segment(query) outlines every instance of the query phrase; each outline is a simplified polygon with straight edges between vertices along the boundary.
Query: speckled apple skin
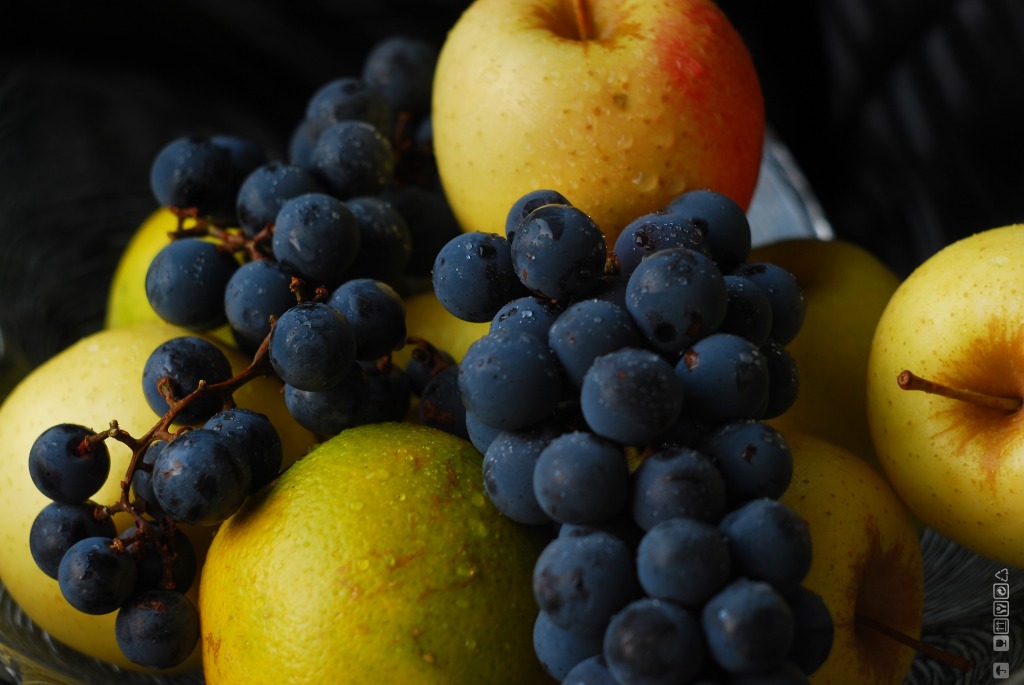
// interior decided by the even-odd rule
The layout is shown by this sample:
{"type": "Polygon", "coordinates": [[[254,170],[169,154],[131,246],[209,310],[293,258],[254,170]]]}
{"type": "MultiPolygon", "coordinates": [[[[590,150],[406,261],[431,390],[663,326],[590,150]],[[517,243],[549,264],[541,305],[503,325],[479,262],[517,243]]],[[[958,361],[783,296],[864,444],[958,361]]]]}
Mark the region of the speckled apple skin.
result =
{"type": "Polygon", "coordinates": [[[793,453],[794,467],[792,482],[781,500],[793,508],[808,522],[813,546],[812,564],[803,585],[821,595],[834,620],[834,641],[827,661],[809,677],[814,685],[901,685],[915,657],[915,651],[858,622],[858,616],[866,617],[910,637],[919,638],[923,619],[924,568],[917,530],[908,512],[882,475],[854,453],[820,438],[792,431],[785,435],[793,453]]]}
{"type": "Polygon", "coordinates": [[[506,214],[516,199],[533,189],[554,188],[595,220],[606,234],[609,248],[625,224],[643,214],[663,208],[671,198],[687,190],[712,187],[747,208],[759,174],[765,128],[764,106],[760,83],[746,44],[716,5],[708,0],[593,0],[581,3],[591,14],[595,37],[579,41],[571,3],[560,0],[476,0],[449,33],[440,54],[434,78],[433,121],[435,152],[444,189],[463,229],[503,233],[506,214]]]}
{"type": "Polygon", "coordinates": [[[1021,411],[1005,412],[918,391],[901,390],[896,380],[903,369],[943,384],[990,394],[1020,398],[1024,393],[1024,224],[987,229],[949,245],[925,261],[903,281],[888,303],[874,334],[868,369],[868,414],[873,442],[880,461],[895,490],[923,522],[962,545],[996,561],[1015,566],[1024,565],[1024,417],[1021,411]]]}

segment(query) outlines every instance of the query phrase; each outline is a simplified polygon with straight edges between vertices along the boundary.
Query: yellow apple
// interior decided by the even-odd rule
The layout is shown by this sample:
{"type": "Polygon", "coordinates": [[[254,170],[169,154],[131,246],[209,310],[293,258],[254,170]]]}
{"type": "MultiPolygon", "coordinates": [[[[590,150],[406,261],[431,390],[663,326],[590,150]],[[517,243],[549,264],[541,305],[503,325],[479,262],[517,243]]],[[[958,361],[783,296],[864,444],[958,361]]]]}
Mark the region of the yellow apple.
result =
{"type": "Polygon", "coordinates": [[[517,198],[534,189],[553,188],[592,217],[605,232],[610,246],[629,220],[664,207],[674,196],[699,187],[717,190],[747,208],[759,174],[765,129],[764,106],[760,83],[746,44],[713,0],[475,0],[452,28],[439,54],[434,80],[432,116],[435,152],[440,177],[453,211],[464,230],[503,232],[507,213],[517,198]]]}
{"type": "Polygon", "coordinates": [[[794,469],[792,482],[781,500],[799,513],[809,525],[813,549],[812,565],[803,584],[821,596],[833,617],[834,637],[828,660],[810,676],[813,685],[898,685],[903,682],[916,652],[867,624],[871,621],[915,640],[919,638],[923,615],[923,562],[917,530],[906,509],[882,475],[851,452],[814,436],[791,432],[785,437],[793,453],[794,469]]]}
{"type": "MultiPolygon", "coordinates": [[[[158,418],[144,398],[141,380],[143,366],[150,353],[162,342],[189,332],[160,322],[149,322],[108,329],[82,339],[32,371],[15,388],[0,407],[0,478],[5,512],[0,521],[0,580],[29,617],[52,637],[90,656],[125,667],[133,667],[121,654],[114,639],[114,614],[95,616],[79,612],[66,603],[56,582],[37,567],[28,549],[29,530],[36,515],[50,501],[36,489],[29,474],[26,457],[33,442],[44,429],[61,422],[79,423],[98,431],[107,428],[111,420],[117,420],[121,428],[137,438],[154,425],[158,418]]],[[[292,463],[314,446],[316,438],[289,416],[277,383],[269,377],[259,377],[235,393],[236,404],[266,414],[278,430],[285,452],[285,465],[292,463]]],[[[111,468],[107,481],[92,500],[103,505],[117,502],[130,457],[130,449],[115,440],[108,440],[111,468]]],[[[201,560],[213,534],[211,528],[188,528],[201,560]]],[[[248,364],[248,359],[229,346],[220,343],[236,373],[248,364]]],[[[198,650],[181,668],[197,669],[199,665],[198,650]]],[[[127,517],[119,517],[119,530],[131,524],[127,517]]]]}
{"type": "Polygon", "coordinates": [[[1024,390],[1024,224],[984,230],[946,246],[919,265],[899,286],[878,323],[871,350],[867,383],[869,424],[877,455],[894,489],[923,522],[957,543],[1002,564],[1024,566],[1024,433],[1020,408],[1024,390]],[[904,370],[913,374],[904,377],[907,390],[897,382],[904,370]],[[952,398],[934,393],[951,391],[952,398]]]}
{"type": "MultiPolygon", "coordinates": [[[[461,359],[471,344],[489,332],[490,322],[468,322],[455,316],[445,309],[431,289],[405,298],[407,331],[408,335],[425,339],[438,349],[450,353],[457,362],[461,359]]],[[[397,364],[404,366],[411,354],[412,347],[408,345],[393,356],[397,364]]]]}
{"type": "MultiPolygon", "coordinates": [[[[146,274],[150,264],[159,251],[170,241],[169,234],[178,228],[178,218],[168,208],[162,207],[154,211],[139,227],[133,235],[117,263],[108,295],[104,327],[111,328],[142,322],[162,321],[149,304],[145,289],[146,274]]],[[[225,325],[211,332],[212,336],[224,342],[234,345],[234,339],[229,327],[225,325]]]]}
{"type": "Polygon", "coordinates": [[[887,303],[899,284],[899,279],[889,267],[871,253],[851,242],[840,239],[825,241],[808,238],[793,238],[752,249],[749,260],[775,263],[793,273],[803,290],[807,307],[800,333],[785,347],[795,360],[801,378],[796,402],[786,412],[769,423],[784,433],[795,430],[821,437],[853,452],[878,467],[868,427],[866,397],[868,359],[875,328],[887,303]]]}

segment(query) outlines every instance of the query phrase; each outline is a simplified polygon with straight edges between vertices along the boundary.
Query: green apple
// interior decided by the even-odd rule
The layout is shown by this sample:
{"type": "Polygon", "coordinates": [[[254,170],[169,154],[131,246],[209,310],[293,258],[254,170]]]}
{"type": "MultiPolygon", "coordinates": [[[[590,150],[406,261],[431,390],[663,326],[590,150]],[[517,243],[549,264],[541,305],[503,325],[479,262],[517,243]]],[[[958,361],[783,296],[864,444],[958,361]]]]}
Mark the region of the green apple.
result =
{"type": "Polygon", "coordinates": [[[1024,508],[1022,496],[1024,468],[1024,434],[1021,409],[1024,385],[1024,224],[985,230],[948,245],[920,264],[899,286],[880,319],[872,343],[867,381],[869,426],[877,455],[894,489],[922,521],[963,546],[1002,564],[1024,566],[1024,508]]]}
{"type": "Polygon", "coordinates": [[[434,80],[432,120],[436,161],[446,194],[462,229],[503,233],[507,211],[520,196],[535,189],[554,189],[591,216],[605,232],[610,246],[629,220],[664,207],[671,198],[693,188],[712,188],[747,208],[759,174],[765,127],[763,95],[748,47],[713,0],[475,0],[452,28],[439,54],[434,80]]]}
{"type": "Polygon", "coordinates": [[[782,415],[768,422],[784,433],[794,430],[818,436],[855,453],[878,467],[869,431],[866,406],[866,386],[868,359],[875,328],[887,303],[899,284],[899,279],[889,267],[871,253],[851,242],[840,239],[825,241],[808,238],[793,238],[755,248],[749,260],[773,262],[793,273],[802,288],[807,306],[803,325],[797,336],[785,347],[795,360],[801,378],[796,402],[782,415]]]}
{"type": "MultiPolygon", "coordinates": [[[[62,422],[78,423],[99,431],[107,428],[112,419],[131,435],[139,437],[159,420],[144,398],[141,381],[143,364],[159,343],[189,332],[157,321],[109,328],[80,340],[32,371],[0,405],[0,474],[5,512],[0,522],[0,580],[29,617],[52,637],[86,654],[126,668],[136,668],[121,655],[114,638],[114,614],[96,616],[78,612],[65,601],[56,582],[37,567],[28,549],[29,531],[35,516],[50,501],[35,488],[27,467],[27,455],[36,437],[46,428],[62,422]]],[[[277,381],[260,376],[234,393],[237,405],[267,414],[279,432],[285,452],[285,465],[295,462],[317,443],[315,436],[295,422],[287,412],[277,381]]],[[[114,504],[120,496],[120,484],[125,475],[132,452],[120,442],[109,440],[111,468],[107,481],[92,499],[101,504],[114,504]]],[[[211,528],[187,528],[201,559],[213,535],[211,528]]],[[[250,361],[231,347],[219,342],[237,374],[250,361]]],[[[181,668],[196,669],[199,665],[198,650],[181,668]]],[[[126,515],[115,517],[120,530],[132,522],[126,515]]]]}
{"type": "Polygon", "coordinates": [[[793,453],[794,467],[793,480],[781,500],[799,513],[809,525],[813,549],[812,565],[803,584],[820,595],[833,616],[834,638],[829,658],[810,678],[815,685],[901,685],[915,656],[915,651],[881,631],[885,630],[917,641],[923,620],[923,562],[917,530],[908,512],[882,475],[853,453],[820,438],[793,431],[785,436],[793,453]]]}
{"type": "MultiPolygon", "coordinates": [[[[108,294],[104,327],[111,328],[143,322],[162,321],[149,304],[145,288],[146,275],[150,264],[159,251],[170,241],[169,234],[178,228],[178,217],[167,208],[161,207],[151,213],[135,232],[118,260],[108,294]]],[[[234,346],[234,339],[229,327],[225,325],[211,332],[212,336],[234,346]]]]}

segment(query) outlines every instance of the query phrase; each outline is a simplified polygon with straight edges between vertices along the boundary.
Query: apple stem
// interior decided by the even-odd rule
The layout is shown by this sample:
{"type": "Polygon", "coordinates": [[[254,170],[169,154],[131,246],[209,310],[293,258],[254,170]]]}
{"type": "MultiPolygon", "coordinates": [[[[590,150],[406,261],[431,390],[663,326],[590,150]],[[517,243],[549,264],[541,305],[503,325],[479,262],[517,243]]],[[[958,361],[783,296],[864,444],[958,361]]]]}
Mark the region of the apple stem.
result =
{"type": "Polygon", "coordinates": [[[575,18],[580,40],[584,41],[589,40],[593,37],[590,9],[588,0],[573,0],[573,5],[575,18]]]}
{"type": "Polygon", "coordinates": [[[870,629],[882,634],[943,664],[965,673],[971,671],[974,667],[974,661],[968,658],[948,652],[925,643],[920,640],[907,635],[885,624],[864,615],[856,614],[856,626],[870,629]]]}
{"type": "Polygon", "coordinates": [[[1019,411],[1024,403],[1021,398],[987,394],[963,388],[954,388],[920,377],[907,370],[903,370],[897,377],[897,382],[900,388],[906,390],[915,390],[972,403],[976,405],[1009,413],[1019,411]]]}

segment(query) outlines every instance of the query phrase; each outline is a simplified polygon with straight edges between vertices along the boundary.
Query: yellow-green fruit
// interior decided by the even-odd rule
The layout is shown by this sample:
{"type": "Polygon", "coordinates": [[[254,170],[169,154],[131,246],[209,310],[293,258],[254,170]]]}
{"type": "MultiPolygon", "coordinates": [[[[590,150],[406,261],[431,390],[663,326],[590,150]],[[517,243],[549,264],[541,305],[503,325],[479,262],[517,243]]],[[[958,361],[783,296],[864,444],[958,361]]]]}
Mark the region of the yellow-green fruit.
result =
{"type": "Polygon", "coordinates": [[[438,170],[452,208],[463,229],[502,233],[508,210],[524,193],[543,188],[557,190],[600,225],[610,246],[630,220],[664,207],[674,196],[691,189],[710,188],[727,195],[745,209],[751,200],[760,168],[765,126],[763,96],[753,60],[741,37],[715,2],[704,0],[478,0],[470,5],[448,34],[438,58],[434,79],[432,121],[438,170]]]}
{"type": "Polygon", "coordinates": [[[850,451],[813,436],[792,432],[786,437],[794,458],[793,481],[780,500],[794,509],[808,522],[813,546],[812,564],[803,585],[820,595],[833,616],[834,638],[829,658],[810,678],[812,685],[898,685],[902,684],[916,652],[865,624],[870,619],[911,638],[919,637],[923,616],[924,570],[917,530],[908,512],[883,476],[850,451]]]}
{"type": "Polygon", "coordinates": [[[951,243],[924,261],[905,279],[891,299],[877,327],[869,360],[868,411],[871,433],[879,459],[891,484],[909,508],[926,524],[960,544],[1003,565],[1024,566],[1024,436],[1020,398],[1024,397],[1024,223],[985,230],[951,243]],[[904,370],[949,389],[967,392],[967,398],[957,399],[901,387],[898,379],[904,370]],[[988,407],[969,397],[971,392],[998,402],[988,407]]]}
{"type": "Polygon", "coordinates": [[[529,530],[500,515],[482,490],[481,457],[468,442],[432,428],[406,423],[386,423],[349,429],[321,444],[221,526],[208,553],[201,589],[204,674],[208,685],[242,684],[367,683],[530,685],[547,682],[532,650],[532,628],[537,612],[531,589],[532,568],[542,542],[529,530]]]}
{"type": "MultiPolygon", "coordinates": [[[[146,274],[150,264],[159,251],[170,242],[169,234],[178,228],[178,218],[168,208],[159,208],[152,213],[135,232],[118,261],[108,295],[105,326],[111,328],[142,322],[162,321],[149,304],[145,289],[146,274]]],[[[212,332],[212,336],[233,345],[234,340],[229,328],[225,325],[212,332]]]]}
{"type": "MultiPolygon", "coordinates": [[[[451,314],[441,303],[432,290],[410,296],[405,299],[407,329],[408,335],[424,339],[439,349],[448,352],[459,362],[470,345],[488,332],[490,323],[467,322],[451,314]]],[[[407,346],[395,354],[395,361],[403,367],[410,357],[412,346],[407,346]]]]}
{"type": "Polygon", "coordinates": [[[806,315],[800,332],[786,347],[796,362],[800,378],[798,395],[794,405],[784,414],[769,422],[784,433],[794,430],[816,435],[851,451],[878,467],[867,421],[866,390],[868,359],[875,328],[889,300],[900,281],[890,268],[869,252],[853,243],[841,240],[825,241],[807,238],[795,238],[753,249],[748,261],[765,261],[777,264],[793,273],[803,290],[806,302],[806,315]]]}
{"type": "MultiPolygon", "coordinates": [[[[0,406],[0,491],[5,510],[0,522],[0,579],[27,615],[54,638],[101,660],[132,668],[117,648],[114,635],[114,614],[95,616],[79,612],[66,603],[55,580],[45,575],[35,564],[28,549],[29,530],[35,517],[50,501],[35,488],[28,471],[27,456],[36,436],[56,423],[78,423],[99,431],[107,428],[111,420],[117,420],[122,429],[139,438],[159,420],[144,398],[140,376],[147,357],[160,343],[189,332],[163,323],[139,323],[98,332],[77,342],[28,374],[0,406]]],[[[281,435],[287,464],[297,460],[315,444],[315,437],[289,416],[278,387],[269,377],[259,377],[235,393],[237,404],[267,414],[281,435]]],[[[93,499],[100,504],[116,503],[130,457],[130,449],[115,440],[107,441],[112,466],[106,482],[93,499]]],[[[205,527],[188,529],[201,560],[213,532],[205,527]]],[[[229,346],[219,343],[237,373],[249,360],[229,346]]],[[[199,668],[199,649],[181,668],[199,668]]],[[[118,517],[119,530],[131,525],[127,517],[118,517]]],[[[190,591],[195,599],[197,585],[190,591]]]]}

